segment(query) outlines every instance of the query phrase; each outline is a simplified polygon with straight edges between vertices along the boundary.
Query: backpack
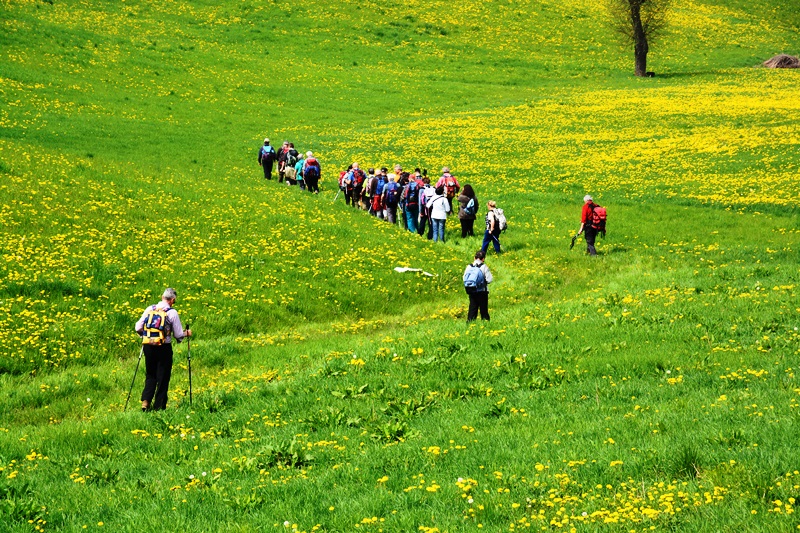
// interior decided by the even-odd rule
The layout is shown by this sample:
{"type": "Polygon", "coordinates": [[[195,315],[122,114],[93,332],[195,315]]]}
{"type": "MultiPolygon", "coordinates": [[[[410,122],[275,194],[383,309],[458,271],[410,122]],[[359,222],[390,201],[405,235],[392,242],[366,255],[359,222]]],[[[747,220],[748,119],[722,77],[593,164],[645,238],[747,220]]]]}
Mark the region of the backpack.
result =
{"type": "Polygon", "coordinates": [[[386,191],[386,204],[390,206],[395,206],[398,202],[398,192],[399,186],[394,182],[389,182],[386,186],[385,193],[386,191]]]}
{"type": "Polygon", "coordinates": [[[430,214],[430,210],[427,206],[427,201],[431,199],[435,194],[435,189],[428,185],[422,188],[422,201],[420,205],[420,215],[427,218],[430,214]]]}
{"type": "Polygon", "coordinates": [[[349,175],[349,171],[341,171],[340,174],[338,184],[339,182],[339,189],[344,190],[348,184],[347,176],[349,175]]]}
{"type": "Polygon", "coordinates": [[[287,167],[293,167],[296,165],[297,161],[297,156],[294,152],[290,150],[287,154],[286,159],[286,163],[287,167]]]}
{"type": "Polygon", "coordinates": [[[363,170],[359,169],[353,171],[353,185],[357,188],[362,187],[366,177],[363,170]]]}
{"type": "Polygon", "coordinates": [[[417,206],[419,203],[419,189],[416,182],[410,181],[406,189],[406,205],[411,206],[417,206]]]}
{"type": "Polygon", "coordinates": [[[270,146],[263,146],[260,151],[260,160],[263,164],[263,162],[269,162],[275,160],[275,154],[274,149],[270,146]]]}
{"type": "Polygon", "coordinates": [[[605,234],[606,230],[606,226],[607,212],[605,207],[599,206],[594,206],[592,210],[591,227],[599,231],[600,233],[605,234]]]}
{"type": "Polygon", "coordinates": [[[377,178],[377,184],[375,190],[375,195],[381,195],[385,186],[387,182],[382,176],[377,178]]]}
{"type": "Polygon", "coordinates": [[[474,198],[471,198],[465,207],[464,210],[467,215],[476,215],[477,213],[478,208],[474,198]]]}
{"type": "Polygon", "coordinates": [[[502,209],[496,207],[493,211],[495,219],[496,224],[495,225],[495,229],[499,228],[501,232],[507,230],[507,220],[502,209]]]}
{"type": "Polygon", "coordinates": [[[456,181],[451,175],[447,175],[445,182],[446,193],[448,198],[454,198],[456,191],[456,181]]]}
{"type": "Polygon", "coordinates": [[[465,290],[468,294],[472,294],[486,291],[486,280],[483,271],[474,262],[473,264],[468,265],[463,277],[464,286],[465,290]]]}
{"type": "Polygon", "coordinates": [[[304,172],[304,178],[308,179],[309,178],[319,178],[319,167],[315,158],[310,158],[306,160],[306,166],[304,172]]]}
{"type": "Polygon", "coordinates": [[[142,343],[147,344],[159,345],[163,344],[167,333],[167,313],[171,308],[162,309],[155,305],[151,305],[146,311],[144,321],[142,343]]]}

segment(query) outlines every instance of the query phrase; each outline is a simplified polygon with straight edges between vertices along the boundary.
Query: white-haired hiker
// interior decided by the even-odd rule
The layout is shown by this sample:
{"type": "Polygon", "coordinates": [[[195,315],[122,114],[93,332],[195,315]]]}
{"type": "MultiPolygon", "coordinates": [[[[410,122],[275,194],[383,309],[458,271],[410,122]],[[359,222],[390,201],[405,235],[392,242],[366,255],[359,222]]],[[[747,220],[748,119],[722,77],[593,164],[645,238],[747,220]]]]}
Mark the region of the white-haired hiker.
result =
{"type": "Polygon", "coordinates": [[[599,206],[594,203],[592,196],[587,194],[584,198],[584,204],[582,210],[581,221],[581,225],[577,235],[584,233],[584,235],[587,247],[587,253],[592,256],[598,255],[595,248],[595,243],[598,230],[592,225],[593,212],[594,208],[599,206]]]}
{"type": "Polygon", "coordinates": [[[307,151],[303,169],[303,174],[304,180],[309,192],[317,194],[319,193],[319,180],[321,176],[321,168],[319,162],[312,152],[307,151]]]}
{"type": "Polygon", "coordinates": [[[191,336],[191,330],[183,330],[178,313],[173,307],[177,297],[176,291],[171,288],[166,288],[159,303],[147,307],[135,327],[136,332],[142,337],[145,360],[146,377],[141,397],[143,411],[150,409],[155,410],[166,409],[168,390],[173,362],[172,339],[180,342],[185,338],[191,336]]]}

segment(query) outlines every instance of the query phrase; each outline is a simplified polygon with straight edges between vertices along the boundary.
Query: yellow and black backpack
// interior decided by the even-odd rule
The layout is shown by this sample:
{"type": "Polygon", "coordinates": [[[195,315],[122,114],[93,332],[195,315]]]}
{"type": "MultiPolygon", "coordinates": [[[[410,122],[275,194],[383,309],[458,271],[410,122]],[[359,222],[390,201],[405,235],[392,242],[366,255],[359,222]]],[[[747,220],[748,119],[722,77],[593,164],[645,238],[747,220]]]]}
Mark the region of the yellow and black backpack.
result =
{"type": "Polygon", "coordinates": [[[172,308],[160,308],[156,305],[152,305],[146,310],[143,331],[142,344],[162,345],[168,333],[167,320],[167,312],[172,308]]]}

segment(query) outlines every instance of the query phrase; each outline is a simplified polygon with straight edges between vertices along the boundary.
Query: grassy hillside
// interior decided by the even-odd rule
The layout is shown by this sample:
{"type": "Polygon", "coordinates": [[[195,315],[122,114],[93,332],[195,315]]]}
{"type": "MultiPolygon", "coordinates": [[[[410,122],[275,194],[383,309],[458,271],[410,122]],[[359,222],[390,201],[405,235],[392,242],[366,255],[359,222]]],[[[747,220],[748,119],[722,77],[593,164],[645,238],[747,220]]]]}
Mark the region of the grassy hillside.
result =
{"type": "Polygon", "coordinates": [[[632,52],[615,41],[596,2],[303,2],[83,3],[56,0],[0,3],[0,274],[0,522],[8,531],[93,529],[142,530],[452,531],[509,529],[783,531],[796,527],[798,412],[798,192],[797,73],[751,68],[777,52],[799,53],[796,10],[765,1],[677,1],[669,32],[651,51],[652,80],[632,78],[632,52]],[[490,298],[491,322],[468,325],[460,272],[481,241],[461,238],[456,219],[448,221],[448,243],[437,246],[333,202],[335,173],[355,159],[368,166],[449,167],[485,201],[495,198],[510,217],[502,256],[488,259],[496,280],[490,298]],[[139,349],[131,325],[166,285],[178,288],[181,317],[198,333],[192,344],[194,404],[188,405],[184,346],[177,348],[169,410],[158,415],[122,411],[139,349]],[[314,150],[323,162],[323,194],[317,197],[263,180],[255,155],[263,135],[314,150]],[[595,261],[568,247],[586,191],[611,210],[609,233],[595,261]],[[436,277],[394,273],[395,265],[422,268],[436,277]]]}

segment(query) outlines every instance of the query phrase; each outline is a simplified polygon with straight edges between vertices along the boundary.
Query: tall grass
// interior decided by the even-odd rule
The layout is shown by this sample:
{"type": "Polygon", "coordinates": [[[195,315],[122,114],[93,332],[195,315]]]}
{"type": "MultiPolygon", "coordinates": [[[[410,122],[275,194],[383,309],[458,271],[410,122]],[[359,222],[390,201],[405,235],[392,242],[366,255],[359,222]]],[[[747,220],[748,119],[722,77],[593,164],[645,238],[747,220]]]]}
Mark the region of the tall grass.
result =
{"type": "Polygon", "coordinates": [[[760,59],[797,45],[792,18],[770,3],[730,1],[677,6],[670,35],[651,54],[657,79],[631,80],[629,58],[603,26],[602,11],[592,3],[542,4],[256,3],[8,3],[3,9],[0,133],[0,435],[0,521],[7,530],[154,530],[445,531],[535,528],[776,531],[795,527],[798,320],[796,99],[793,73],[750,70],[760,59]],[[448,221],[447,244],[436,245],[333,201],[337,171],[355,159],[365,166],[449,167],[485,201],[496,199],[510,217],[502,255],[487,259],[496,279],[490,294],[491,322],[468,324],[460,278],[480,239],[461,239],[457,221],[448,221]],[[178,346],[168,409],[161,413],[122,412],[139,348],[131,325],[166,285],[178,288],[180,316],[192,324],[193,404],[189,404],[185,346],[178,346]],[[323,163],[323,193],[317,197],[262,179],[255,155],[264,135],[316,151],[323,163]],[[586,191],[611,211],[608,234],[594,260],[568,247],[586,191]],[[436,276],[395,273],[394,266],[418,267],[436,276]]]}

